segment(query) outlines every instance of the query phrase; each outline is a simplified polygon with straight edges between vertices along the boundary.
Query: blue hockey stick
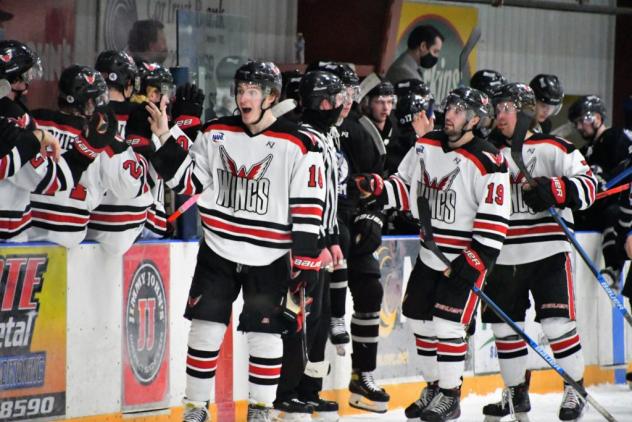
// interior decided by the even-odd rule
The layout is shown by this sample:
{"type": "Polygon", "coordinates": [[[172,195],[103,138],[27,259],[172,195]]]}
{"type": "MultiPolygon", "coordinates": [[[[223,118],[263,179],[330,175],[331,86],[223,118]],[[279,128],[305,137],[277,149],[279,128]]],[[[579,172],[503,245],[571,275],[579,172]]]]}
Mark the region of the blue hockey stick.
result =
{"type": "MultiPolygon", "coordinates": [[[[628,324],[632,327],[632,317],[625,307],[617,297],[597,267],[577,240],[575,236],[561,217],[554,207],[549,207],[548,210],[551,215],[564,231],[568,239],[580,255],[608,296],[613,305],[622,315],[628,324]]],[[[518,114],[518,119],[514,133],[514,138],[511,145],[511,155],[514,161],[531,186],[536,186],[537,183],[529,172],[524,163],[522,155],[522,148],[524,141],[524,136],[515,136],[526,126],[528,128],[532,117],[521,111],[518,114]]]]}
{"type": "MultiPolygon", "coordinates": [[[[475,284],[471,284],[469,287],[500,319],[506,323],[554,370],[563,378],[565,382],[573,387],[583,399],[591,405],[609,422],[616,422],[616,419],[591,396],[583,386],[574,380],[558,365],[552,357],[519,326],[489,297],[479,288],[475,284]]],[[[418,195],[417,202],[421,227],[421,235],[424,245],[440,259],[445,264],[450,268],[451,263],[447,257],[443,254],[434,240],[432,230],[430,209],[426,198],[418,195]]]]}

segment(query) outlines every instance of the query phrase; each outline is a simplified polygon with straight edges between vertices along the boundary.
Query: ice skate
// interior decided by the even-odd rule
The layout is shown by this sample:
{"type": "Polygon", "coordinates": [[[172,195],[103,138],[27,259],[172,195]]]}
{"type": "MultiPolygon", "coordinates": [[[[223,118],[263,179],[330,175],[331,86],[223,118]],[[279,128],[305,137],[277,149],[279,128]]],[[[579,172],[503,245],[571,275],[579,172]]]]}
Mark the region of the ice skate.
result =
{"type": "Polygon", "coordinates": [[[387,412],[387,408],[390,397],[380,386],[376,384],[373,378],[372,373],[368,372],[357,372],[353,371],[349,387],[351,393],[348,404],[352,407],[377,413],[383,413],[387,412]]]}
{"type": "MultiPolygon", "coordinates": [[[[581,417],[586,408],[586,402],[573,387],[565,383],[564,388],[564,393],[560,407],[559,414],[559,419],[563,421],[576,421],[581,417]]],[[[579,381],[580,385],[583,385],[583,380],[579,381]]]]}
{"type": "Polygon", "coordinates": [[[287,400],[278,400],[274,402],[274,408],[272,411],[272,421],[277,422],[303,422],[312,421],[313,406],[302,401],[296,398],[294,398],[287,400]]]}
{"type": "Polygon", "coordinates": [[[344,356],[346,353],[345,345],[350,342],[350,338],[349,334],[346,330],[345,322],[343,317],[331,317],[330,324],[330,340],[332,344],[336,347],[336,351],[339,356],[344,356]]]}
{"type": "Polygon", "coordinates": [[[183,404],[184,405],[183,422],[206,422],[210,421],[210,417],[206,402],[201,402],[191,401],[187,399],[184,399],[183,404]]]}
{"type": "Polygon", "coordinates": [[[271,413],[272,408],[271,408],[259,403],[255,404],[251,403],[248,406],[247,422],[273,422],[272,418],[271,413]]]}
{"type": "Polygon", "coordinates": [[[412,419],[416,420],[420,417],[423,410],[427,407],[438,392],[439,392],[438,381],[436,381],[427,384],[420,394],[420,398],[408,406],[405,410],[405,414],[408,419],[412,419]]]}
{"type": "Polygon", "coordinates": [[[483,413],[485,416],[484,422],[498,422],[509,414],[510,418],[505,421],[529,422],[528,413],[531,409],[528,391],[528,386],[526,382],[516,386],[508,387],[503,390],[501,401],[489,404],[483,407],[483,413]]]}
{"type": "Polygon", "coordinates": [[[339,420],[339,407],[337,402],[318,398],[318,401],[307,401],[307,404],[313,406],[314,412],[311,420],[316,422],[335,422],[339,420]]]}
{"type": "Polygon", "coordinates": [[[452,389],[440,389],[428,406],[422,411],[420,418],[423,421],[436,422],[440,422],[457,419],[461,415],[460,406],[460,388],[456,388],[452,389]]]}

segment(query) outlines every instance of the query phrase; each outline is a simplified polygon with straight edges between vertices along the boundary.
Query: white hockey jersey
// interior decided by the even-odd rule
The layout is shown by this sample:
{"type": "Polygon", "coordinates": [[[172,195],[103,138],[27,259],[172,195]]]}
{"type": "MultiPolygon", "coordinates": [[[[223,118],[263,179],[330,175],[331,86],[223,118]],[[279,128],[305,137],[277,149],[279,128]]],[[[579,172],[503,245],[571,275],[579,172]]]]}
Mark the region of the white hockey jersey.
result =
{"type": "Polygon", "coordinates": [[[198,205],[204,230],[205,241],[211,249],[226,259],[243,264],[257,266],[267,265],[292,250],[295,255],[315,256],[317,240],[324,207],[324,189],[318,182],[318,175],[323,173],[323,161],[311,139],[298,131],[298,126],[284,119],[278,120],[261,133],[251,134],[238,116],[230,116],[207,123],[192,146],[171,129],[172,137],[150,158],[157,170],[175,192],[190,195],[201,193],[198,205]]]}
{"type": "MultiPolygon", "coordinates": [[[[387,208],[410,209],[414,217],[418,218],[417,194],[427,198],[431,209],[434,238],[441,251],[452,261],[466,248],[474,250],[483,260],[487,268],[495,260],[503,245],[511,212],[509,178],[505,161],[496,149],[487,141],[477,138],[459,148],[452,150],[447,145],[447,136],[442,132],[435,130],[418,139],[399,165],[398,172],[385,181],[385,187],[388,198],[387,208]]],[[[435,270],[444,271],[446,266],[435,255],[422,245],[419,256],[424,263],[435,270]]]]}
{"type": "MultiPolygon", "coordinates": [[[[85,238],[91,210],[99,204],[106,190],[115,190],[122,197],[130,198],[138,196],[149,189],[146,182],[146,163],[138,159],[130,148],[116,155],[109,149],[99,154],[72,190],[51,195],[31,194],[33,222],[28,240],[47,240],[68,247],[76,246],[85,238]]],[[[46,110],[39,110],[32,113],[39,128],[49,131],[60,140],[62,149],[70,149],[76,137],[80,136],[84,121],[82,117],[68,115],[58,111],[46,110]]]]}
{"type": "MultiPolygon", "coordinates": [[[[537,261],[561,252],[571,252],[571,246],[562,229],[547,210],[535,213],[523,200],[521,185],[527,181],[511,157],[511,148],[507,142],[499,148],[509,165],[512,188],[511,195],[512,210],[505,244],[497,260],[500,265],[517,265],[537,261]]],[[[522,155],[526,168],[533,177],[566,177],[566,197],[573,197],[578,209],[586,209],[595,201],[597,189],[597,181],[581,152],[574,147],[572,143],[553,135],[537,133],[529,137],[523,144],[522,155]]],[[[571,208],[566,207],[558,210],[559,214],[571,229],[573,228],[573,216],[571,208]]]]}

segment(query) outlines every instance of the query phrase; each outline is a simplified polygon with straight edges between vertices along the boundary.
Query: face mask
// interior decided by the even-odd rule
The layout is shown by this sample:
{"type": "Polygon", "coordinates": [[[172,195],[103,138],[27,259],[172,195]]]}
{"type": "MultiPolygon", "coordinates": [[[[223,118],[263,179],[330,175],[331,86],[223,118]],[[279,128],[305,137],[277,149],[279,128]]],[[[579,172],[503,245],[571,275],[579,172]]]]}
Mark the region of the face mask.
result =
{"type": "Polygon", "coordinates": [[[420,66],[424,68],[429,69],[436,65],[438,58],[429,53],[427,53],[427,54],[421,57],[419,62],[420,66]]]}

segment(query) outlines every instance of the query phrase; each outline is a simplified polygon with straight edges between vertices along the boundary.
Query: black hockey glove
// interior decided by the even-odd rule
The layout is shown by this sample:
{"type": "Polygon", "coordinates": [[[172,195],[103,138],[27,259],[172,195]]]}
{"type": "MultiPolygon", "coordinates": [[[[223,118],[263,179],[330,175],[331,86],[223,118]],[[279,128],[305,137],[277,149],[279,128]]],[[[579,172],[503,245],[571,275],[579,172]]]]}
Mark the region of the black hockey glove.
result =
{"type": "Polygon", "coordinates": [[[115,137],[118,129],[118,122],[114,113],[109,107],[100,107],[95,110],[93,114],[84,126],[81,135],[74,139],[73,146],[75,150],[92,160],[96,158],[98,154],[115,141],[115,137]]]}
{"type": "Polygon", "coordinates": [[[569,199],[568,179],[564,177],[536,177],[537,186],[533,186],[528,190],[523,190],[523,197],[524,201],[533,211],[538,212],[544,211],[550,207],[565,207],[570,205],[569,199]]]}
{"type": "Polygon", "coordinates": [[[466,285],[468,288],[475,284],[481,287],[481,280],[485,273],[486,268],[484,262],[474,250],[467,248],[456,258],[452,262],[450,268],[449,280],[455,280],[466,285]]]}
{"type": "Polygon", "coordinates": [[[356,193],[359,198],[361,206],[366,207],[376,206],[382,208],[387,201],[387,196],[384,187],[384,182],[382,178],[379,174],[371,173],[361,173],[350,178],[348,185],[348,189],[352,194],[356,193]]]}
{"type": "Polygon", "coordinates": [[[380,215],[372,213],[363,213],[354,218],[352,229],[352,238],[351,236],[352,245],[350,249],[350,255],[355,256],[367,255],[372,253],[380,246],[383,223],[380,215]]]}
{"type": "Polygon", "coordinates": [[[128,119],[125,131],[125,142],[132,147],[134,151],[142,155],[148,159],[152,156],[156,149],[155,145],[152,139],[152,133],[148,119],[149,118],[149,114],[145,108],[146,103],[143,103],[131,112],[128,119]]]}
{"type": "Polygon", "coordinates": [[[183,130],[193,127],[200,126],[201,122],[200,118],[202,114],[205,95],[201,89],[197,88],[195,84],[188,83],[177,88],[176,95],[172,109],[172,117],[175,123],[183,130]]]}

